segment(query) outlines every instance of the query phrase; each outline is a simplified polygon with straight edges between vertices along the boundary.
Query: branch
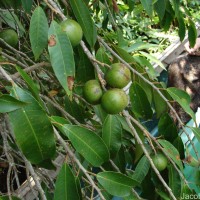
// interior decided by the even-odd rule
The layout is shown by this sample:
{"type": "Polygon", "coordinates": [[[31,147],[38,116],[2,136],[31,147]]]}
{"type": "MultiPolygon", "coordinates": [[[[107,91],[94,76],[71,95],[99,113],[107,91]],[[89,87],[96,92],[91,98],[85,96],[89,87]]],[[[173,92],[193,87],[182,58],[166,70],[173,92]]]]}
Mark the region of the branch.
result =
{"type": "Polygon", "coordinates": [[[163,185],[166,189],[172,198],[173,200],[177,200],[176,198],[169,187],[166,183],[165,181],[160,174],[160,173],[156,167],[155,166],[151,158],[142,141],[138,135],[135,129],[131,123],[129,115],[124,111],[123,114],[124,115],[129,127],[131,130],[133,134],[133,135],[138,143],[141,147],[144,153],[149,161],[152,168],[162,183],[163,185]]]}
{"type": "Polygon", "coordinates": [[[101,199],[102,200],[106,200],[105,198],[98,187],[97,187],[95,183],[88,173],[86,169],[84,168],[80,162],[75,156],[74,154],[62,138],[59,134],[57,130],[53,127],[54,128],[54,132],[58,140],[65,150],[78,166],[80,169],[85,175],[89,181],[92,187],[95,188],[95,189],[98,193],[101,199]]]}
{"type": "MultiPolygon", "coordinates": [[[[51,64],[46,62],[41,62],[43,63],[37,63],[29,67],[24,69],[24,71],[28,73],[33,71],[38,68],[43,67],[47,67],[51,66],[51,64]]],[[[14,78],[14,80],[18,78],[19,76],[20,78],[20,73],[18,72],[16,73],[12,75],[11,76],[13,80],[14,78]]]]}

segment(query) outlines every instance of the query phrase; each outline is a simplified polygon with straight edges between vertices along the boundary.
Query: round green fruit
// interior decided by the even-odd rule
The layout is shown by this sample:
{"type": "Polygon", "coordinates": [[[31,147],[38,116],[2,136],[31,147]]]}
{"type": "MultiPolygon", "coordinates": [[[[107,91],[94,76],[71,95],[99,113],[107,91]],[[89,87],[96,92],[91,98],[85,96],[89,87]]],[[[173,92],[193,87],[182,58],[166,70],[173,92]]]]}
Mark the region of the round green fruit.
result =
{"type": "Polygon", "coordinates": [[[108,85],[115,88],[122,88],[126,86],[131,80],[131,73],[130,71],[124,64],[120,63],[116,63],[111,65],[111,69],[108,70],[105,76],[105,79],[108,85]]]}
{"type": "MultiPolygon", "coordinates": [[[[17,45],[18,41],[18,36],[16,32],[14,30],[10,29],[5,29],[7,30],[4,30],[0,32],[0,38],[2,39],[11,46],[14,47],[17,45]]],[[[4,46],[2,45],[1,45],[2,47],[4,46]]]]}
{"type": "Polygon", "coordinates": [[[116,114],[120,112],[127,106],[128,102],[128,97],[124,91],[122,89],[114,88],[109,90],[104,93],[101,99],[101,105],[104,110],[109,114],[116,114]]]}
{"type": "Polygon", "coordinates": [[[61,27],[62,29],[67,35],[73,47],[78,45],[80,42],[82,38],[83,34],[83,32],[81,26],[75,21],[71,19],[68,19],[66,20],[61,23],[61,27]]]}
{"type": "Polygon", "coordinates": [[[99,103],[103,93],[100,83],[96,80],[90,80],[86,82],[83,88],[83,95],[86,101],[89,102],[89,103],[94,105],[99,103]]]}
{"type": "Polygon", "coordinates": [[[168,161],[166,157],[166,156],[161,153],[158,153],[154,155],[153,154],[152,159],[154,164],[158,170],[159,171],[163,171],[167,166],[168,161]]]}

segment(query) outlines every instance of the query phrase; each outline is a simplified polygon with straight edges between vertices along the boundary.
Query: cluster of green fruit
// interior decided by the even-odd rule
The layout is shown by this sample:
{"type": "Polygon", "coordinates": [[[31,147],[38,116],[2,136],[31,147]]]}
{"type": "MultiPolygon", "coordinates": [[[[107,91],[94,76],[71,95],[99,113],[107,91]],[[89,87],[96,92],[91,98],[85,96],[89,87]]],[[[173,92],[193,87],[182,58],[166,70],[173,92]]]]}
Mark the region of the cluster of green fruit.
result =
{"type": "Polygon", "coordinates": [[[110,69],[106,72],[105,77],[107,84],[110,88],[105,92],[104,93],[100,84],[97,80],[90,80],[85,83],[83,90],[83,95],[87,102],[91,104],[95,105],[100,103],[103,109],[109,114],[116,114],[120,112],[127,106],[128,102],[128,97],[126,93],[124,92],[122,88],[124,88],[131,80],[131,73],[129,69],[124,65],[121,63],[114,63],[116,64],[112,64],[110,69]]]}

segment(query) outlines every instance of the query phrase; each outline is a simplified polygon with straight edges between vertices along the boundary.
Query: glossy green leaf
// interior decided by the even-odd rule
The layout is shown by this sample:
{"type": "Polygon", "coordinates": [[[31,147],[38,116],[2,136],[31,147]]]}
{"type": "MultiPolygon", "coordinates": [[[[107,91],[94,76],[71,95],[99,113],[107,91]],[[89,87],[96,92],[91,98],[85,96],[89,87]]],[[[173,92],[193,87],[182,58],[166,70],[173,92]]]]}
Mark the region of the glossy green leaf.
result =
{"type": "Polygon", "coordinates": [[[136,179],[139,183],[143,183],[142,182],[146,176],[149,170],[150,166],[149,160],[148,160],[146,156],[143,156],[140,160],[135,169],[134,173],[132,177],[135,181],[136,179]]]}
{"type": "Polygon", "coordinates": [[[30,13],[33,2],[33,0],[21,0],[22,4],[23,7],[26,12],[30,13]]]}
{"type": "Polygon", "coordinates": [[[140,0],[144,9],[145,9],[147,13],[151,18],[153,14],[153,0],[140,0]]]}
{"type": "Polygon", "coordinates": [[[191,19],[189,22],[188,33],[188,37],[190,45],[190,47],[194,47],[194,46],[196,42],[197,34],[197,30],[195,25],[193,21],[191,19]]]}
{"type": "Polygon", "coordinates": [[[180,38],[180,41],[183,41],[185,37],[186,31],[186,29],[184,19],[182,15],[181,15],[176,19],[178,19],[178,23],[179,29],[178,30],[178,34],[180,38]]]}
{"type": "Polygon", "coordinates": [[[120,197],[124,197],[130,195],[131,191],[131,190],[134,186],[138,185],[138,182],[131,178],[123,174],[117,172],[107,171],[105,172],[101,172],[97,174],[97,179],[100,184],[106,189],[106,191],[112,195],[120,197]]]}
{"type": "Polygon", "coordinates": [[[30,103],[24,107],[9,113],[9,117],[12,128],[15,136],[16,142],[19,147],[23,153],[32,164],[37,164],[45,160],[52,159],[55,154],[55,140],[53,130],[50,122],[46,114],[38,103],[33,96],[29,93],[16,86],[14,86],[12,91],[12,95],[22,101],[30,103]]]}
{"type": "Polygon", "coordinates": [[[184,147],[185,149],[184,144],[182,139],[179,135],[173,142],[174,143],[172,143],[175,148],[177,149],[180,155],[181,160],[183,160],[185,157],[185,151],[184,147]]]}
{"type": "Polygon", "coordinates": [[[138,41],[134,43],[129,46],[124,48],[128,53],[132,53],[132,52],[141,50],[146,49],[158,47],[158,45],[156,44],[147,43],[147,42],[138,41]]]}
{"type": "Polygon", "coordinates": [[[171,189],[176,198],[179,198],[180,197],[182,188],[182,184],[183,184],[179,174],[175,168],[171,165],[168,165],[167,169],[168,168],[169,177],[168,175],[169,179],[169,186],[171,189]]]}
{"type": "MultiPolygon", "coordinates": [[[[154,104],[156,113],[156,117],[159,118],[162,114],[166,112],[168,108],[166,101],[165,102],[158,92],[155,90],[153,90],[153,98],[154,102],[153,100],[154,104]]],[[[160,87],[162,88],[161,84],[160,87]]],[[[162,94],[164,93],[163,91],[162,94]]]]}
{"type": "Polygon", "coordinates": [[[39,101],[40,101],[39,92],[39,90],[36,84],[36,83],[33,82],[33,81],[26,72],[19,67],[16,67],[17,70],[22,77],[25,81],[27,84],[29,88],[29,89],[34,97],[39,101]]]}
{"type": "Polygon", "coordinates": [[[78,48],[78,54],[79,58],[76,67],[77,65],[76,76],[76,81],[78,82],[85,83],[87,81],[95,78],[94,67],[90,61],[87,56],[84,52],[82,48],[78,48]]]}
{"type": "Polygon", "coordinates": [[[143,89],[137,82],[133,82],[130,88],[130,91],[129,96],[130,94],[131,108],[132,112],[138,117],[146,119],[150,119],[151,118],[153,113],[149,102],[146,94],[143,89]]]}
{"type": "Polygon", "coordinates": [[[196,120],[195,115],[193,111],[190,107],[190,104],[191,100],[189,95],[184,91],[180,89],[172,87],[168,88],[167,87],[167,91],[174,100],[179,103],[179,104],[184,110],[184,111],[190,115],[195,122],[196,120]]]}
{"type": "Polygon", "coordinates": [[[163,114],[159,120],[158,126],[158,130],[159,136],[163,137],[167,140],[171,142],[173,142],[176,137],[177,139],[178,135],[178,131],[176,126],[174,122],[171,117],[170,117],[168,113],[164,113],[166,114],[163,114]]]}
{"type": "Polygon", "coordinates": [[[62,128],[64,133],[70,140],[75,148],[86,160],[92,164],[92,165],[97,167],[101,165],[109,159],[109,154],[108,149],[103,140],[94,132],[88,129],[75,125],[64,125],[62,128]]]}
{"type": "Polygon", "coordinates": [[[49,31],[49,39],[52,40],[53,45],[49,45],[48,48],[50,56],[51,63],[55,74],[58,80],[67,93],[67,94],[71,94],[71,92],[68,87],[68,84],[67,79],[70,75],[70,77],[74,77],[75,75],[75,65],[74,61],[73,50],[70,42],[67,36],[63,31],[62,33],[60,26],[54,21],[52,21],[49,31]]]}
{"type": "Polygon", "coordinates": [[[30,29],[29,34],[30,38],[31,46],[35,59],[36,60],[37,60],[43,51],[46,46],[47,48],[48,38],[48,22],[45,14],[42,8],[38,6],[34,11],[30,21],[30,29]]]}
{"type": "Polygon", "coordinates": [[[75,0],[69,0],[69,2],[71,6],[75,16],[77,20],[81,26],[83,30],[84,35],[87,41],[91,47],[94,47],[96,40],[97,36],[96,29],[95,25],[92,19],[88,8],[84,2],[83,0],[79,0],[73,1],[75,0]]]}
{"type": "Polygon", "coordinates": [[[177,149],[169,142],[167,140],[159,139],[158,142],[162,145],[163,149],[168,156],[176,163],[180,170],[184,170],[183,169],[182,161],[181,161],[179,153],[177,149]]]}
{"type": "Polygon", "coordinates": [[[166,1],[164,0],[160,0],[156,1],[156,3],[154,4],[154,8],[157,13],[160,20],[162,20],[165,14],[166,5],[166,1]]]}
{"type": "Polygon", "coordinates": [[[13,111],[23,107],[27,105],[28,103],[18,100],[15,98],[9,95],[1,95],[0,98],[0,113],[4,113],[13,111]]]}
{"type": "Polygon", "coordinates": [[[200,142],[200,128],[192,127],[190,127],[190,128],[193,132],[197,140],[200,142]]]}
{"type": "Polygon", "coordinates": [[[83,107],[77,103],[74,99],[70,100],[71,99],[67,96],[66,96],[64,101],[65,109],[67,112],[81,123],[84,123],[85,121],[86,116],[85,115],[85,111],[83,107]]]}
{"type": "Polygon", "coordinates": [[[69,166],[65,163],[64,163],[58,175],[55,186],[54,200],[73,200],[71,199],[77,200],[81,200],[81,194],[79,193],[77,184],[76,179],[72,171],[69,166]]]}
{"type": "Polygon", "coordinates": [[[162,69],[166,70],[166,69],[162,62],[154,56],[151,55],[151,54],[141,51],[140,50],[141,55],[142,55],[150,60],[151,63],[155,63],[159,65],[162,69]]]}
{"type": "Polygon", "coordinates": [[[120,122],[116,116],[114,115],[108,115],[105,120],[103,124],[102,131],[102,138],[110,151],[111,155],[116,154],[119,150],[121,146],[122,140],[122,127],[120,122]]]}
{"type": "Polygon", "coordinates": [[[170,200],[169,195],[169,194],[164,191],[160,189],[156,189],[156,193],[161,197],[162,197],[162,200],[170,200]]]}
{"type": "MultiPolygon", "coordinates": [[[[102,47],[101,47],[97,50],[96,55],[96,59],[102,63],[104,63],[108,65],[111,65],[111,62],[108,55],[107,54],[104,48],[102,47]]],[[[101,69],[105,74],[108,68],[105,66],[100,66],[101,69]]]]}

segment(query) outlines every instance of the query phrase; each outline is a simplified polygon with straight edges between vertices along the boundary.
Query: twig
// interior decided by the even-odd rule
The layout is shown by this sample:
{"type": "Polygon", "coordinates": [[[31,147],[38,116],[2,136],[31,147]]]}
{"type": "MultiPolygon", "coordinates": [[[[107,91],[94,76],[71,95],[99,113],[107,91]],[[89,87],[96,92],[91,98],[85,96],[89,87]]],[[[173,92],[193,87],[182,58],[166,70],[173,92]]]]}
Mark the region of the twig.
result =
{"type": "Polygon", "coordinates": [[[8,73],[3,69],[1,65],[0,66],[0,71],[3,76],[10,82],[13,84],[14,84],[14,81],[12,79],[10,75],[8,75],[8,73]]]}
{"type": "Polygon", "coordinates": [[[123,111],[123,115],[124,115],[129,127],[131,130],[133,135],[137,141],[140,145],[144,153],[148,159],[152,168],[158,177],[160,181],[161,181],[163,185],[166,189],[172,198],[173,200],[177,200],[176,198],[169,187],[166,183],[165,181],[160,174],[158,170],[155,166],[151,158],[142,141],[138,135],[135,129],[131,123],[129,116],[125,111],[123,111]]]}
{"type": "Polygon", "coordinates": [[[44,0],[44,2],[46,2],[49,7],[56,13],[59,14],[63,21],[64,20],[66,19],[66,17],[61,11],[55,2],[51,0],[44,0]]]}
{"type": "Polygon", "coordinates": [[[19,61],[13,57],[9,55],[4,52],[1,52],[2,55],[8,59],[16,64],[17,64],[23,67],[23,68],[27,68],[29,66],[27,65],[26,65],[19,61]]]}
{"type": "Polygon", "coordinates": [[[187,185],[187,180],[185,178],[183,174],[178,168],[174,162],[169,156],[163,149],[161,145],[157,141],[142,125],[135,119],[131,116],[129,115],[130,120],[135,124],[137,125],[140,130],[141,128],[141,130],[147,137],[147,134],[149,138],[152,138],[150,139],[154,141],[154,142],[159,148],[167,158],[172,164],[173,166],[179,174],[180,176],[187,185]]]}
{"type": "Polygon", "coordinates": [[[11,46],[2,39],[0,37],[0,42],[3,43],[3,44],[14,52],[22,56],[24,56],[27,60],[28,61],[33,64],[35,64],[26,54],[20,51],[19,51],[11,46]]]}
{"type": "MultiPolygon", "coordinates": [[[[47,67],[51,66],[51,64],[46,62],[41,62],[43,63],[37,63],[29,67],[24,69],[24,71],[28,73],[33,71],[38,68],[43,67],[47,67]]],[[[12,75],[11,76],[13,80],[14,78],[14,80],[18,78],[19,76],[20,78],[20,73],[18,72],[16,73],[12,75]]]]}
{"type": "Polygon", "coordinates": [[[21,154],[22,157],[24,161],[26,166],[33,178],[36,186],[38,190],[38,191],[40,194],[42,200],[47,200],[47,198],[46,198],[44,190],[43,191],[42,187],[40,183],[40,180],[38,176],[35,172],[33,167],[29,161],[27,160],[23,154],[21,154]]]}
{"type": "Polygon", "coordinates": [[[84,168],[80,162],[75,156],[73,152],[71,150],[66,144],[65,142],[59,134],[57,130],[54,127],[54,132],[58,140],[65,150],[78,166],[80,169],[85,175],[89,181],[93,188],[95,188],[95,189],[98,193],[101,199],[102,200],[106,200],[105,198],[98,187],[97,187],[95,183],[88,173],[86,169],[84,168]]]}

